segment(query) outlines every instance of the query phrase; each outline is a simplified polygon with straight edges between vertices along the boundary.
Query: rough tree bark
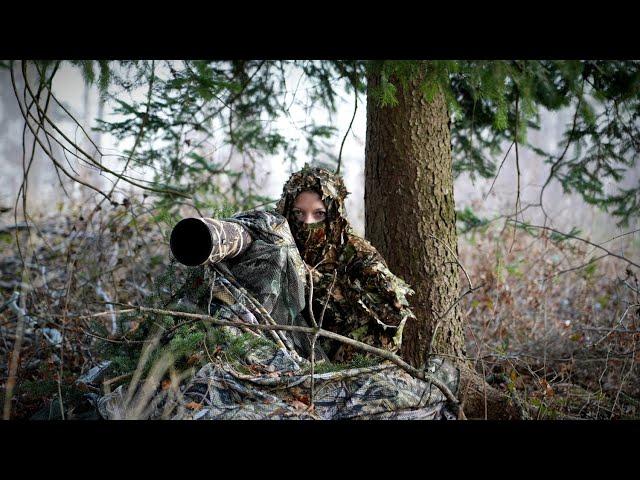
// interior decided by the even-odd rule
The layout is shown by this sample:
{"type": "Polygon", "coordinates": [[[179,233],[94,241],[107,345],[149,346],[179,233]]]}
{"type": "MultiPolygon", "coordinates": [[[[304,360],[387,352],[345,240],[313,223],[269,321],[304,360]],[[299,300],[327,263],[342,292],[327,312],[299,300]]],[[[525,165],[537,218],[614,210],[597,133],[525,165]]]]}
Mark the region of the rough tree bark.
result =
{"type": "MultiPolygon", "coordinates": [[[[460,273],[455,257],[458,253],[454,200],[449,115],[444,96],[440,93],[428,102],[419,87],[423,77],[416,76],[404,87],[396,81],[398,106],[382,108],[370,94],[367,99],[367,124],[365,162],[365,236],[386,259],[390,270],[408,282],[416,292],[409,300],[417,321],[407,322],[403,336],[402,357],[416,368],[424,365],[430,353],[447,355],[457,360],[462,372],[460,394],[468,418],[485,418],[485,404],[487,418],[511,418],[519,416],[503,395],[478,377],[465,359],[464,324],[459,305],[454,305],[460,294],[460,273]]],[[[380,84],[380,75],[370,68],[367,78],[369,92],[380,84]]]]}

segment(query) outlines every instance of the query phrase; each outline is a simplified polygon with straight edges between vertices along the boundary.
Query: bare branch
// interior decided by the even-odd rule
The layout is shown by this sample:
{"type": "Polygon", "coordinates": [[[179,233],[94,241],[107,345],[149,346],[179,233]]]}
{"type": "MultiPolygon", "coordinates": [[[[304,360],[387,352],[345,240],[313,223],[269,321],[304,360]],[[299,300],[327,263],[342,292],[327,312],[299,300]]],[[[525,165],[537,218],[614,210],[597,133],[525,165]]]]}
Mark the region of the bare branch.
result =
{"type": "Polygon", "coordinates": [[[609,255],[615,257],[624,261],[635,267],[640,269],[640,265],[634,262],[623,256],[614,253],[601,246],[590,241],[574,235],[568,234],[546,226],[541,226],[524,223],[517,220],[509,219],[509,221],[528,227],[533,228],[537,228],[551,231],[563,236],[581,241],[606,252],[609,255]]]}
{"type": "Polygon", "coordinates": [[[277,330],[315,334],[338,341],[390,361],[414,377],[431,383],[441,390],[447,399],[455,405],[459,405],[459,401],[447,386],[440,380],[410,365],[390,351],[371,346],[362,342],[319,328],[304,327],[295,325],[279,325],[252,324],[244,322],[223,320],[207,315],[145,307],[114,302],[110,304],[133,308],[139,311],[186,318],[190,319],[179,326],[200,321],[206,321],[214,325],[238,327],[242,326],[249,329],[264,330],[277,330]]]}

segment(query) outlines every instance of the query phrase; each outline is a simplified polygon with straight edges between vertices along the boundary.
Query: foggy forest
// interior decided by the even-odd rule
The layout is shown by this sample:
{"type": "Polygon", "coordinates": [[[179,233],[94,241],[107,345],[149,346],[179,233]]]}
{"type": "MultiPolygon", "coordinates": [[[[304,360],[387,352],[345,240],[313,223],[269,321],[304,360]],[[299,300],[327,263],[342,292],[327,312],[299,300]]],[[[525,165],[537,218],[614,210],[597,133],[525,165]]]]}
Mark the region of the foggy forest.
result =
{"type": "Polygon", "coordinates": [[[638,375],[640,315],[640,61],[460,61],[268,60],[0,61],[0,400],[4,420],[217,419],[344,419],[611,420],[640,418],[640,379],[638,375]],[[336,215],[344,214],[341,243],[329,262],[312,266],[299,239],[309,224],[294,219],[305,212],[299,192],[312,190],[323,211],[322,232],[335,232],[336,215]],[[323,190],[293,189],[299,174],[322,177],[323,190]],[[276,241],[253,226],[287,218],[267,228],[281,233],[276,241]],[[197,219],[196,227],[179,237],[178,227],[183,219],[197,219]]]}

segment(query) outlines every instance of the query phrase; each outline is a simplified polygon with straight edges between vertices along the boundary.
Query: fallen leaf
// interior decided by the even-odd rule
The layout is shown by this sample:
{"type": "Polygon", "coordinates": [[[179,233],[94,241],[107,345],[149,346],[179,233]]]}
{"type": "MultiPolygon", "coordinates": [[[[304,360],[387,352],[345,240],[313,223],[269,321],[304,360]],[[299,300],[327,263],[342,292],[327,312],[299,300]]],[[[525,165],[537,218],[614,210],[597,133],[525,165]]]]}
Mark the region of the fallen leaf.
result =
{"type": "Polygon", "coordinates": [[[544,379],[541,379],[540,383],[545,390],[544,393],[545,396],[553,396],[555,392],[554,391],[550,384],[544,379]]]}
{"type": "Polygon", "coordinates": [[[293,400],[290,404],[292,406],[297,410],[306,410],[308,407],[308,405],[304,403],[297,400],[293,400]]]}
{"type": "Polygon", "coordinates": [[[202,404],[195,402],[192,401],[185,405],[186,407],[192,410],[200,410],[203,406],[202,404]]]}

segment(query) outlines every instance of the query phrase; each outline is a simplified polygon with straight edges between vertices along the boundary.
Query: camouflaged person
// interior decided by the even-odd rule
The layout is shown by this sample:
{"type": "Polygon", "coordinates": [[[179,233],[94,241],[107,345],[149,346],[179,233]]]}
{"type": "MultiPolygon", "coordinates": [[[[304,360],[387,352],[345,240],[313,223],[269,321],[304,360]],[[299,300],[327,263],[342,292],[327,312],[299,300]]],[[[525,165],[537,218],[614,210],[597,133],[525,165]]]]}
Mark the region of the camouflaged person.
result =
{"type": "MultiPolygon", "coordinates": [[[[276,210],[253,210],[222,219],[183,219],[172,233],[172,250],[177,260],[196,267],[176,295],[177,303],[171,310],[193,310],[229,321],[250,324],[312,325],[310,311],[323,328],[392,351],[397,351],[401,344],[403,327],[412,315],[405,296],[413,293],[407,284],[389,271],[383,259],[371,244],[353,233],[344,215],[344,202],[347,192],[340,177],[325,170],[306,165],[301,171],[293,174],[286,184],[276,210]],[[194,238],[205,238],[201,249],[194,238]],[[314,295],[310,306],[308,301],[310,292],[314,295]]],[[[419,379],[386,360],[365,367],[353,365],[310,375],[310,334],[271,329],[251,334],[269,341],[250,348],[234,360],[226,354],[213,358],[180,388],[180,394],[171,401],[161,389],[142,418],[207,419],[317,418],[322,419],[454,419],[456,408],[433,382],[419,379]],[[309,392],[309,398],[300,403],[302,392],[309,392]],[[190,407],[194,402],[203,407],[194,411],[190,407]]],[[[110,419],[129,418],[131,410],[127,403],[128,391],[121,387],[97,400],[100,416],[110,419]]],[[[460,374],[454,364],[442,358],[430,357],[424,370],[433,378],[437,379],[456,396],[460,374]]],[[[320,336],[315,359],[349,363],[357,351],[320,336]]],[[[249,340],[240,336],[246,327],[220,326],[231,342],[249,340]]],[[[230,345],[225,341],[218,346],[223,349],[230,345]]]]}
{"type": "MultiPolygon", "coordinates": [[[[291,231],[304,262],[311,268],[313,280],[313,311],[315,319],[319,320],[322,316],[322,328],[395,353],[401,348],[403,328],[410,317],[415,318],[409,307],[406,296],[414,293],[408,284],[389,270],[384,259],[368,241],[354,233],[345,215],[345,199],[348,193],[341,177],[325,169],[310,167],[307,163],[302,170],[293,174],[284,186],[282,196],[275,210],[287,219],[291,231]]],[[[357,351],[354,347],[323,338],[319,341],[331,361],[349,361],[357,351]]],[[[302,313],[309,319],[309,304],[302,313]]]]}
{"type": "MultiPolygon", "coordinates": [[[[214,246],[204,267],[192,282],[187,282],[183,291],[192,297],[198,286],[205,286],[198,302],[208,314],[214,313],[220,305],[238,304],[229,282],[212,282],[213,269],[230,279],[234,278],[243,287],[250,291],[278,324],[313,325],[307,303],[311,292],[314,319],[325,329],[395,353],[400,350],[404,326],[409,318],[415,318],[409,307],[406,296],[414,293],[408,284],[389,270],[383,258],[369,242],[354,233],[345,215],[345,199],[348,193],[340,176],[321,168],[307,166],[287,179],[275,210],[247,211],[222,220],[206,219],[187,219],[183,224],[203,228],[205,222],[212,235],[214,246]],[[313,277],[313,292],[310,291],[309,277],[313,277]]],[[[355,347],[322,337],[318,344],[320,357],[335,362],[349,362],[358,351],[355,347]]],[[[298,352],[306,356],[310,353],[307,336],[290,334],[298,352]]],[[[193,248],[188,244],[181,262],[190,264],[193,248]]],[[[194,231],[188,230],[184,235],[190,239],[194,231]]],[[[193,261],[194,266],[200,263],[206,256],[193,261]]],[[[180,252],[171,245],[175,254],[180,252]]]]}

